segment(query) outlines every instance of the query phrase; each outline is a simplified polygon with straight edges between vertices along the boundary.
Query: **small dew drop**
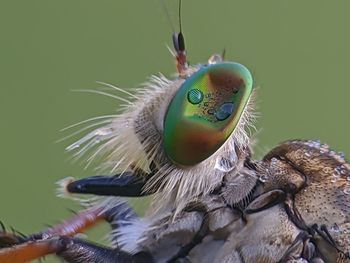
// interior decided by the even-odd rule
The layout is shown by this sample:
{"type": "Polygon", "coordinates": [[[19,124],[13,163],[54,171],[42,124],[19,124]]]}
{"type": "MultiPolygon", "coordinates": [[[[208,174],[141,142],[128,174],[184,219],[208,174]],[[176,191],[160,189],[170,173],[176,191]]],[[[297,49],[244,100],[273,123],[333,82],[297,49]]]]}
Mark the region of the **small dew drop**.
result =
{"type": "Polygon", "coordinates": [[[274,164],[276,164],[278,161],[278,159],[274,157],[271,159],[271,163],[274,164]]]}
{"type": "Polygon", "coordinates": [[[216,162],[215,167],[218,171],[219,170],[223,172],[230,172],[235,166],[229,159],[225,158],[219,158],[216,162]]]}
{"type": "Polygon", "coordinates": [[[76,143],[74,144],[73,144],[67,147],[66,150],[70,151],[75,149],[80,148],[80,144],[76,143]]]}
{"type": "Polygon", "coordinates": [[[222,62],[222,60],[223,60],[221,55],[217,54],[215,54],[211,56],[208,61],[208,64],[213,65],[211,64],[216,64],[220,62],[222,62]]]}
{"type": "Polygon", "coordinates": [[[350,188],[346,188],[343,190],[344,194],[349,195],[350,193],[350,188]]]}
{"type": "Polygon", "coordinates": [[[263,176],[259,176],[259,181],[263,182],[263,183],[267,181],[268,179],[269,178],[265,175],[261,175],[263,176]]]}
{"type": "Polygon", "coordinates": [[[326,149],[324,150],[329,150],[329,145],[327,144],[321,144],[321,148],[326,149]]]}
{"type": "Polygon", "coordinates": [[[350,176],[347,176],[347,181],[350,181],[350,176]]]}
{"type": "Polygon", "coordinates": [[[319,140],[312,140],[308,142],[307,145],[311,147],[318,148],[322,147],[321,146],[321,141],[319,140]]]}
{"type": "Polygon", "coordinates": [[[340,230],[339,226],[335,223],[332,227],[331,225],[330,231],[331,230],[335,232],[339,232],[340,230]]]}
{"type": "Polygon", "coordinates": [[[336,183],[338,179],[335,177],[331,179],[332,184],[333,183],[336,183]]]}
{"type": "Polygon", "coordinates": [[[210,109],[208,109],[207,113],[211,115],[214,115],[215,114],[215,110],[212,108],[210,109]]]}
{"type": "Polygon", "coordinates": [[[235,151],[233,150],[229,153],[231,154],[227,157],[221,157],[216,160],[215,169],[216,169],[222,172],[229,172],[233,170],[236,166],[237,159],[237,155],[235,151]]]}
{"type": "Polygon", "coordinates": [[[99,144],[102,140],[101,136],[96,136],[93,141],[93,144],[99,144]]]}
{"type": "Polygon", "coordinates": [[[216,112],[215,115],[217,119],[217,120],[222,121],[226,119],[233,113],[234,109],[235,108],[233,103],[223,103],[216,112]]]}
{"type": "Polygon", "coordinates": [[[204,96],[202,92],[198,89],[192,89],[188,91],[187,97],[188,101],[192,104],[198,104],[203,101],[204,96]]]}
{"type": "Polygon", "coordinates": [[[100,137],[110,135],[113,131],[113,129],[109,127],[105,128],[101,128],[96,130],[95,135],[98,136],[102,136],[100,137]]]}
{"type": "Polygon", "coordinates": [[[310,152],[306,152],[303,154],[307,157],[311,157],[311,153],[310,152]]]}

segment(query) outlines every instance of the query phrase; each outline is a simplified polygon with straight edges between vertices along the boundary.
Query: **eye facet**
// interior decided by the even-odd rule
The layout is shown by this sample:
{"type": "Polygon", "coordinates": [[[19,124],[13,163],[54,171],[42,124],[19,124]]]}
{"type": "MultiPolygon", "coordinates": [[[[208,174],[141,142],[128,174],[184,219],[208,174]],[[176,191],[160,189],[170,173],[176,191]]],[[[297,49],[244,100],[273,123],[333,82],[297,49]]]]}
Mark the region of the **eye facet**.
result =
{"type": "Polygon", "coordinates": [[[241,64],[230,62],[224,62],[215,64],[204,66],[192,75],[184,82],[175,95],[169,106],[165,117],[164,126],[164,146],[167,156],[175,163],[180,165],[189,166],[197,164],[211,156],[224,144],[236,127],[252,92],[253,86],[253,81],[252,76],[248,69],[241,64]]]}

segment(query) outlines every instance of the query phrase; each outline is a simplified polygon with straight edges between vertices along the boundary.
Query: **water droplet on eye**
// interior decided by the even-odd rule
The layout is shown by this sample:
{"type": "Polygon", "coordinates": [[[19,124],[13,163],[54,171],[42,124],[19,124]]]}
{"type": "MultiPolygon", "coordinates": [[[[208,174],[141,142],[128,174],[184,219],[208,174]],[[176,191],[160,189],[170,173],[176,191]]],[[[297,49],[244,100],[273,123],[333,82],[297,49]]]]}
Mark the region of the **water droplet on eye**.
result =
{"type": "Polygon", "coordinates": [[[204,96],[202,92],[203,91],[201,91],[197,89],[192,89],[188,92],[187,97],[188,101],[192,104],[198,104],[203,101],[204,96]]]}
{"type": "Polygon", "coordinates": [[[216,169],[222,172],[229,172],[233,170],[236,166],[237,159],[237,155],[235,151],[233,149],[228,157],[221,157],[216,160],[215,169],[216,169]]]}
{"type": "Polygon", "coordinates": [[[215,110],[211,108],[212,109],[210,109],[206,112],[211,115],[214,115],[215,114],[215,110]]]}
{"type": "Polygon", "coordinates": [[[222,104],[215,114],[217,120],[222,121],[226,119],[233,113],[234,109],[234,104],[232,103],[226,103],[222,104]]]}
{"type": "Polygon", "coordinates": [[[350,193],[350,188],[346,188],[343,190],[344,194],[349,195],[350,193]]]}

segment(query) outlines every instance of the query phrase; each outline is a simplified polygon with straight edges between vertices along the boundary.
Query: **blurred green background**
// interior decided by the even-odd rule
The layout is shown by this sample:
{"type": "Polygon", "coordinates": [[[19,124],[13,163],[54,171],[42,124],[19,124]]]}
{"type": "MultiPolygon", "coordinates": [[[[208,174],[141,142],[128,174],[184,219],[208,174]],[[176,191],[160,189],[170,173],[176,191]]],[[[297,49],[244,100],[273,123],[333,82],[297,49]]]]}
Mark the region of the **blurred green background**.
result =
{"type": "MultiPolygon", "coordinates": [[[[158,0],[147,1],[67,0],[34,0],[28,1],[0,0],[0,115],[1,119],[0,154],[0,219],[7,225],[13,226],[25,233],[36,231],[71,215],[66,208],[77,208],[72,202],[55,197],[55,182],[66,176],[82,177],[95,174],[93,168],[84,170],[82,164],[69,162],[69,155],[63,149],[70,142],[54,143],[68,133],[61,134],[58,130],[71,124],[94,116],[113,113],[118,106],[118,102],[106,97],[90,94],[69,92],[73,89],[97,88],[96,80],[107,82],[129,90],[136,87],[152,74],[163,73],[169,77],[175,71],[174,62],[164,44],[171,44],[171,28],[158,0]]],[[[332,145],[334,149],[350,154],[350,143],[348,136],[350,129],[348,100],[350,95],[349,74],[350,49],[349,18],[350,2],[346,0],[267,0],[235,1],[183,0],[183,23],[189,58],[192,63],[204,62],[212,54],[226,48],[227,58],[245,64],[254,73],[256,85],[260,87],[258,100],[261,116],[258,122],[256,157],[262,156],[269,149],[283,140],[294,138],[306,138],[319,139],[332,145]]],[[[176,0],[165,0],[169,3],[170,13],[176,13],[176,0]]],[[[100,233],[105,228],[89,236],[99,242],[104,234],[100,233]]],[[[46,262],[59,262],[49,257],[46,262]]]]}

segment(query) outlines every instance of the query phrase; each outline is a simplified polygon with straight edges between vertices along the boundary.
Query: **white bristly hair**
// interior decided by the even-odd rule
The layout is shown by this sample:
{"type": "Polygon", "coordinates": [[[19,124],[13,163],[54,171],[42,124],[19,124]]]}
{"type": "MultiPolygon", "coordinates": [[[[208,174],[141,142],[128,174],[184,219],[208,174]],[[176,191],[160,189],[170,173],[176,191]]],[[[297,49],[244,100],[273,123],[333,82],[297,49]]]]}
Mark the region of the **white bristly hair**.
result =
{"type": "MultiPolygon", "coordinates": [[[[150,165],[153,161],[157,166],[157,172],[146,185],[145,191],[157,188],[152,205],[151,215],[155,216],[159,212],[163,213],[173,210],[175,215],[187,206],[189,202],[194,201],[200,196],[208,194],[220,184],[225,173],[215,168],[220,158],[229,158],[238,151],[245,151],[249,146],[249,138],[248,129],[252,128],[255,119],[254,110],[254,93],[251,97],[244,111],[236,128],[230,137],[219,150],[206,160],[192,167],[181,167],[172,163],[167,157],[162,146],[163,136],[163,123],[168,106],[184,80],[179,78],[172,81],[162,75],[151,77],[148,83],[144,84],[134,95],[110,84],[99,83],[125,94],[130,98],[123,98],[122,102],[127,102],[123,113],[116,115],[104,116],[92,118],[91,121],[98,121],[93,125],[89,120],[77,124],[88,124],[88,129],[97,124],[101,126],[87,134],[79,140],[67,147],[67,151],[75,151],[75,157],[80,158],[90,153],[87,158],[88,165],[97,159],[102,163],[98,167],[100,172],[114,173],[140,169],[148,173],[150,165]]],[[[96,93],[121,99],[120,97],[109,94],[105,92],[97,91],[96,93]]],[[[189,68],[188,72],[192,73],[198,70],[198,66],[189,68]]],[[[84,128],[76,132],[80,133],[84,128]]]]}

